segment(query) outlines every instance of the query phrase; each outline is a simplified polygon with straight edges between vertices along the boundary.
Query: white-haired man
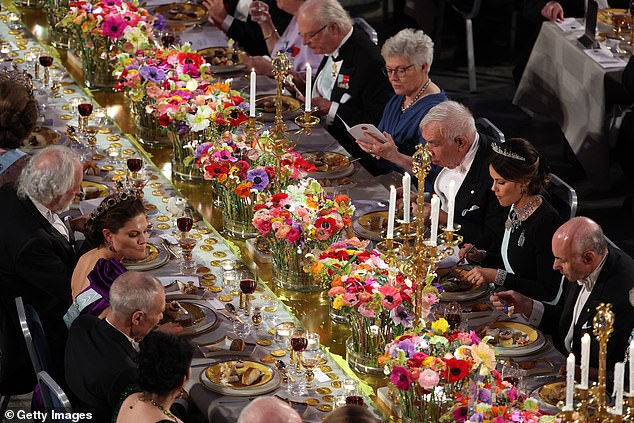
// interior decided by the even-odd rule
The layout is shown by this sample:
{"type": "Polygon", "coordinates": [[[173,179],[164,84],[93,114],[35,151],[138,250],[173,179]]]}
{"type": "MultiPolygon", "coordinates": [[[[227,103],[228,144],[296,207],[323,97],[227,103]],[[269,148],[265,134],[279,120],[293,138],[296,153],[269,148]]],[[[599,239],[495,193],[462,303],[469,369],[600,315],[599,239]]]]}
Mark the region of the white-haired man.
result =
{"type": "MultiPolygon", "coordinates": [[[[78,158],[70,149],[60,146],[53,146],[44,149],[34,156],[22,171],[17,186],[5,185],[0,189],[0,256],[0,300],[5,311],[15,322],[16,347],[25,348],[17,320],[17,314],[14,301],[15,297],[22,297],[24,303],[33,306],[41,318],[52,356],[54,377],[61,377],[63,373],[63,355],[67,330],[62,318],[71,300],[70,281],[77,257],[69,241],[68,231],[58,214],[68,209],[74,197],[81,190],[82,166],[78,158]]],[[[23,354],[21,364],[16,364],[18,382],[28,378],[31,368],[27,354],[23,354]]]]}
{"type": "Polygon", "coordinates": [[[261,397],[255,399],[244,408],[240,414],[238,419],[238,423],[301,423],[303,418],[291,407],[286,403],[275,397],[261,397]]]}
{"type": "Polygon", "coordinates": [[[377,173],[376,160],[358,146],[347,131],[344,122],[351,127],[360,123],[370,123],[378,125],[386,105],[393,94],[391,86],[383,72],[385,64],[378,47],[372,43],[364,32],[353,27],[350,17],[337,0],[307,0],[301,7],[297,16],[297,24],[304,44],[311,48],[315,54],[325,54],[315,77],[312,104],[318,108],[317,114],[322,116],[330,134],[353,156],[361,159],[361,164],[372,172],[377,173]]]}

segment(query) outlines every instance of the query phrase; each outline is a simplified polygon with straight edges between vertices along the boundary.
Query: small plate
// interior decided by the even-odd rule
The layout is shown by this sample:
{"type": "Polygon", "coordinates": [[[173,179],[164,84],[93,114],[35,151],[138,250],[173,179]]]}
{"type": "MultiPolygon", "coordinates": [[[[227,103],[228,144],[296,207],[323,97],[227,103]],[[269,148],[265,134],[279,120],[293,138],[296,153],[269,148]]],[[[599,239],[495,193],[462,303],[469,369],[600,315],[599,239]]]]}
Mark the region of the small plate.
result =
{"type": "Polygon", "coordinates": [[[227,47],[209,47],[197,51],[197,53],[204,57],[207,62],[211,65],[210,69],[212,73],[217,74],[232,73],[245,70],[247,65],[240,63],[239,54],[236,62],[234,59],[235,51],[227,47]]]}
{"type": "Polygon", "coordinates": [[[384,239],[383,234],[387,231],[388,211],[386,210],[380,210],[376,211],[372,211],[355,218],[353,222],[353,231],[362,238],[378,242],[384,239]]]}
{"type": "Polygon", "coordinates": [[[203,23],[207,20],[207,11],[203,6],[191,3],[173,3],[159,6],[154,9],[154,13],[163,15],[168,24],[196,25],[203,23]]]}
{"type": "Polygon", "coordinates": [[[521,332],[528,336],[528,343],[521,345],[516,345],[504,346],[499,343],[495,344],[496,355],[503,357],[517,357],[530,355],[540,350],[545,344],[545,338],[540,331],[527,325],[518,322],[506,321],[504,322],[496,322],[489,326],[489,330],[502,329],[510,330],[513,332],[521,332]]]}
{"type": "MultiPolygon", "coordinates": [[[[256,100],[256,109],[262,112],[262,121],[274,121],[276,111],[275,106],[276,97],[272,95],[259,95],[256,100]]],[[[288,120],[292,119],[301,113],[302,103],[290,96],[282,96],[282,116],[284,120],[288,120]]]]}
{"type": "MultiPolygon", "coordinates": [[[[238,360],[232,359],[217,362],[209,366],[202,372],[200,377],[203,385],[210,390],[228,396],[255,396],[264,394],[272,391],[278,388],[281,382],[281,377],[279,373],[271,367],[255,361],[247,360],[241,361],[244,365],[243,369],[252,367],[261,371],[262,375],[258,381],[252,385],[246,386],[239,382],[225,384],[220,380],[219,373],[220,366],[226,363],[234,363],[238,360]]],[[[238,374],[243,374],[239,371],[238,374]]]]}
{"type": "Polygon", "coordinates": [[[561,411],[557,406],[558,401],[565,401],[566,382],[562,380],[551,382],[534,389],[530,396],[538,401],[539,405],[539,409],[547,413],[557,414],[561,411]]]}
{"type": "MultiPolygon", "coordinates": [[[[188,336],[192,336],[211,330],[219,322],[216,313],[202,300],[189,299],[185,298],[180,298],[176,295],[171,295],[166,298],[166,302],[174,300],[178,301],[182,308],[184,308],[188,313],[187,317],[191,317],[191,322],[178,322],[184,328],[180,335],[188,336]]],[[[167,318],[166,321],[174,321],[167,318]]]]}
{"type": "Polygon", "coordinates": [[[350,161],[349,157],[340,153],[332,152],[315,151],[311,152],[305,152],[301,154],[304,159],[317,167],[317,172],[309,172],[307,176],[317,178],[338,178],[348,176],[354,172],[354,165],[350,161]]]}
{"type": "Polygon", "coordinates": [[[164,249],[148,243],[146,248],[148,253],[144,259],[136,260],[132,260],[126,259],[122,260],[122,264],[129,270],[140,271],[150,270],[158,268],[169,262],[169,253],[164,249]]]}
{"type": "Polygon", "coordinates": [[[109,191],[107,186],[103,184],[97,182],[87,181],[85,180],[81,182],[82,191],[85,194],[84,199],[87,200],[91,200],[91,199],[107,197],[109,195],[109,191]]]}
{"type": "Polygon", "coordinates": [[[58,144],[62,138],[62,134],[52,128],[44,127],[40,127],[33,130],[31,134],[24,142],[24,146],[19,149],[25,152],[31,154],[36,151],[50,145],[58,144]]]}

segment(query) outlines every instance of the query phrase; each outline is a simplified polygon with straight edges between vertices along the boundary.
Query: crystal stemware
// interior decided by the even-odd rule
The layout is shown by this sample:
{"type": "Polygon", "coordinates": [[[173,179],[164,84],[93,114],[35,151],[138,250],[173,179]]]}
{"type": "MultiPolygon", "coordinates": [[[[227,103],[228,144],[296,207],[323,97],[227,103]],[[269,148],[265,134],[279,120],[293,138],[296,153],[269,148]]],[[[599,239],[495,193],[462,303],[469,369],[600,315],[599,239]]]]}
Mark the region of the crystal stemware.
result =
{"type": "Polygon", "coordinates": [[[195,270],[195,262],[193,259],[193,250],[198,240],[187,236],[193,227],[193,217],[191,212],[189,209],[185,209],[182,215],[177,218],[177,226],[181,234],[179,240],[179,244],[181,248],[181,264],[180,262],[181,273],[185,275],[193,274],[195,270]]]}
{"type": "Polygon", "coordinates": [[[307,331],[302,328],[297,328],[292,332],[290,340],[290,344],[292,351],[295,355],[295,358],[291,360],[294,361],[298,370],[302,369],[301,368],[301,362],[302,352],[306,349],[308,342],[306,335],[307,335],[307,331]]]}
{"type": "Polygon", "coordinates": [[[49,68],[53,63],[53,57],[47,54],[44,54],[39,56],[39,63],[44,69],[43,85],[48,88],[50,77],[49,68]]]}
{"type": "Polygon", "coordinates": [[[250,295],[254,293],[257,286],[257,281],[253,278],[249,274],[245,272],[240,279],[240,288],[241,292],[240,297],[240,308],[244,310],[246,315],[250,315],[250,295]]]}

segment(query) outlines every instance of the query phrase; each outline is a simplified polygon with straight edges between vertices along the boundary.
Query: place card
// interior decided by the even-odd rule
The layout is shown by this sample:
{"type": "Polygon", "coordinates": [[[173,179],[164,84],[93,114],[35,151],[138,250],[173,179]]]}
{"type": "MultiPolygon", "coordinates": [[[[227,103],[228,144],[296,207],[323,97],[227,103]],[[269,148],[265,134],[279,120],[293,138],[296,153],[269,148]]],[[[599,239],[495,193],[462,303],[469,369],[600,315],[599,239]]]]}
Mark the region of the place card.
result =
{"type": "Polygon", "coordinates": [[[315,369],[313,373],[314,373],[315,380],[316,380],[321,383],[329,382],[331,379],[330,377],[319,369],[315,369]]]}
{"type": "Polygon", "coordinates": [[[174,281],[182,283],[186,285],[191,281],[196,287],[200,286],[199,278],[196,276],[173,275],[171,276],[160,276],[156,278],[165,286],[169,286],[174,283],[174,281]]]}

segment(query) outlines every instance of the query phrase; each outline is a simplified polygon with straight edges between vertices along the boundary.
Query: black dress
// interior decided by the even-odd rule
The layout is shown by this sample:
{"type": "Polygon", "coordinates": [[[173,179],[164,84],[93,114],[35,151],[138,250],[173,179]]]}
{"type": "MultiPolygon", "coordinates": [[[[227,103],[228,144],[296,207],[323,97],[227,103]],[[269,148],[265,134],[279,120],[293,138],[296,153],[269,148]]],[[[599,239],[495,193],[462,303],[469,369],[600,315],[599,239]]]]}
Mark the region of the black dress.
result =
{"type": "Polygon", "coordinates": [[[564,221],[557,212],[547,201],[543,200],[542,204],[515,230],[506,229],[505,231],[500,253],[487,252],[486,257],[482,264],[485,267],[492,267],[504,269],[508,272],[502,287],[517,291],[536,300],[555,303],[561,297],[562,275],[552,267],[554,259],[551,246],[553,234],[564,221]]]}

